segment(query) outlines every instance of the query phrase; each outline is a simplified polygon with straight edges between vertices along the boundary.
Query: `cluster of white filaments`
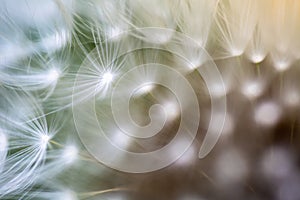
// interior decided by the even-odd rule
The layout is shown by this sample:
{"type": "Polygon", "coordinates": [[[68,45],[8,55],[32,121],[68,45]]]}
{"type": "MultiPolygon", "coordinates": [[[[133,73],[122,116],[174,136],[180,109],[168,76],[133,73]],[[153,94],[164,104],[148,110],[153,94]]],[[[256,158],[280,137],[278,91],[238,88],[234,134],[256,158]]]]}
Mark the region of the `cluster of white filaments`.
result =
{"type": "Polygon", "coordinates": [[[299,140],[300,72],[300,1],[296,0],[42,0],[1,0],[0,12],[0,199],[47,199],[70,200],[94,198],[101,199],[276,199],[298,200],[300,196],[299,140]],[[114,170],[137,173],[145,173],[152,170],[152,164],[158,172],[140,176],[118,173],[114,170]],[[201,148],[213,145],[205,154],[212,157],[201,160],[201,148]],[[152,155],[135,165],[134,159],[148,154],[152,155]],[[161,167],[157,163],[171,160],[168,166],[161,167]],[[83,141],[91,142],[90,146],[83,141]]]}

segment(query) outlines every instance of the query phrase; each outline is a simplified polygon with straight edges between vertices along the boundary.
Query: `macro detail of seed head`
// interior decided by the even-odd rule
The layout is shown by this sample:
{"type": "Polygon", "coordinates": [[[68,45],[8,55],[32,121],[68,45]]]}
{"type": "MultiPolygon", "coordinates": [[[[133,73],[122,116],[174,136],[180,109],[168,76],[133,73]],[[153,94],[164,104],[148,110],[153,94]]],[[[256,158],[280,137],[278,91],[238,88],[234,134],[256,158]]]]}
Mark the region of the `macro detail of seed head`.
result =
{"type": "Polygon", "coordinates": [[[183,200],[235,199],[256,200],[266,199],[283,200],[300,200],[300,170],[300,38],[300,1],[294,0],[84,0],[0,0],[0,199],[82,200],[87,199],[138,200],[142,199],[183,200]]]}

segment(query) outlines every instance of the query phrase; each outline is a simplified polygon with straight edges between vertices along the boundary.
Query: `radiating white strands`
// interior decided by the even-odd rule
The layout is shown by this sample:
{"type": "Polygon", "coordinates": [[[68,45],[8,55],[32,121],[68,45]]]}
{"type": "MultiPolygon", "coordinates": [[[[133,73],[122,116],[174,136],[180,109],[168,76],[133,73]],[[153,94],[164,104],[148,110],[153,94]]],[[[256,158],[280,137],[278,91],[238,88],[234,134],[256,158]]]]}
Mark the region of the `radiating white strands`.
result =
{"type": "Polygon", "coordinates": [[[124,63],[124,56],[123,59],[119,53],[121,51],[120,48],[122,48],[122,43],[115,43],[108,39],[99,43],[100,35],[95,35],[96,48],[86,55],[86,57],[76,77],[77,84],[76,86],[75,93],[73,93],[73,103],[96,96],[98,98],[105,97],[109,91],[116,78],[119,74],[122,67],[124,63]]]}
{"type": "Polygon", "coordinates": [[[38,92],[41,98],[46,99],[51,96],[56,87],[59,80],[62,77],[67,66],[66,61],[62,61],[62,58],[55,58],[55,55],[50,55],[44,56],[40,55],[33,57],[29,58],[23,61],[8,65],[2,70],[3,73],[1,77],[1,81],[6,85],[14,87],[18,87],[28,92],[32,92],[33,91],[38,92]]]}
{"type": "Polygon", "coordinates": [[[61,147],[57,147],[55,143],[56,143],[55,139],[51,139],[53,140],[49,143],[49,149],[47,150],[46,161],[43,165],[43,166],[36,170],[36,172],[38,175],[35,179],[35,184],[38,185],[43,185],[47,179],[52,179],[58,177],[63,176],[63,173],[67,170],[72,170],[74,166],[79,166],[76,164],[80,164],[80,158],[81,158],[79,154],[80,153],[78,147],[74,144],[63,144],[63,143],[59,145],[61,147]]]}
{"type": "Polygon", "coordinates": [[[6,126],[1,130],[9,136],[9,142],[8,149],[11,153],[6,158],[2,172],[0,175],[0,197],[11,196],[23,193],[25,190],[33,185],[39,175],[38,171],[43,167],[47,152],[47,147],[51,138],[55,135],[60,125],[56,122],[48,126],[46,119],[40,107],[32,97],[24,94],[4,89],[1,89],[1,93],[6,95],[4,100],[3,98],[0,114],[0,122],[6,126]],[[15,115],[16,112],[20,112],[17,118],[15,115]]]}
{"type": "Polygon", "coordinates": [[[65,70],[67,60],[65,56],[65,48],[70,44],[73,24],[72,17],[72,0],[55,1],[49,0],[42,2],[34,0],[24,1],[25,0],[17,1],[13,0],[11,1],[3,0],[2,3],[0,18],[0,26],[5,28],[0,29],[0,68],[1,72],[0,78],[2,83],[9,86],[21,88],[27,92],[38,92],[41,98],[46,99],[50,96],[55,88],[57,82],[65,70]]]}
{"type": "Polygon", "coordinates": [[[225,51],[226,52],[219,52],[217,56],[223,57],[238,56],[243,54],[253,34],[253,32],[257,23],[258,13],[256,0],[247,0],[243,1],[237,0],[224,0],[220,1],[216,19],[218,35],[220,44],[225,51]]]}
{"type": "Polygon", "coordinates": [[[106,38],[110,38],[116,41],[126,35],[131,26],[130,18],[127,12],[127,2],[120,0],[103,1],[93,0],[82,1],[76,1],[77,15],[78,22],[76,28],[81,28],[80,33],[83,30],[90,32],[91,27],[95,27],[106,38]],[[88,18],[88,21],[84,21],[83,18],[88,18]]]}
{"type": "Polygon", "coordinates": [[[297,141],[299,129],[300,91],[298,61],[300,57],[300,0],[294,0],[0,0],[0,199],[46,199],[73,200],[90,198],[95,199],[109,199],[150,198],[195,199],[212,198],[245,199],[274,197],[279,200],[299,200],[300,179],[297,152],[297,141]],[[153,186],[160,173],[145,174],[160,169],[166,181],[175,180],[166,189],[153,186]],[[266,140],[246,146],[244,139],[256,139],[261,136],[266,140]],[[206,134],[200,148],[193,147],[200,133],[206,134]],[[207,156],[214,148],[218,148],[213,153],[216,159],[197,160],[207,156]],[[185,174],[190,176],[185,184],[177,184],[185,174]],[[272,146],[276,142],[283,143],[288,147],[272,146]],[[214,184],[220,193],[212,194],[214,184]],[[206,170],[213,173],[213,179],[206,175],[206,170]],[[128,174],[143,172],[142,176],[128,174]],[[130,190],[130,194],[123,193],[123,189],[130,190]],[[175,194],[170,190],[176,185],[175,194]],[[263,189],[258,181],[266,185],[263,189]],[[203,112],[202,107],[206,111],[200,121],[203,112]],[[253,178],[249,175],[261,175],[253,178]],[[239,148],[232,147],[236,143],[239,148]]]}
{"type": "Polygon", "coordinates": [[[177,16],[176,19],[177,24],[181,31],[188,36],[194,39],[203,49],[206,45],[210,31],[211,25],[214,19],[216,10],[217,8],[218,0],[177,0],[173,9],[174,15],[177,16]]]}
{"type": "MultiPolygon", "coordinates": [[[[76,39],[79,44],[80,50],[83,55],[83,61],[78,71],[74,72],[65,72],[63,78],[57,84],[54,91],[47,102],[46,101],[47,106],[52,112],[64,109],[83,101],[94,97],[99,98],[105,97],[110,91],[112,86],[117,78],[121,73],[121,68],[123,68],[126,56],[122,55],[125,54],[124,50],[130,43],[122,37],[117,41],[113,38],[102,38],[101,27],[96,26],[91,26],[92,37],[88,39],[95,44],[95,48],[91,50],[86,47],[86,43],[77,38],[76,39]],[[75,80],[78,84],[74,85],[75,80]]],[[[56,76],[56,73],[52,74],[56,76]]]]}
{"type": "Polygon", "coordinates": [[[128,3],[129,11],[131,15],[131,19],[133,28],[137,28],[138,33],[134,36],[142,38],[147,41],[158,44],[162,44],[166,43],[171,40],[172,36],[173,36],[173,32],[169,30],[164,29],[170,29],[175,31],[176,25],[174,18],[173,11],[173,2],[169,0],[129,0],[128,3]],[[158,28],[156,29],[138,29],[147,27],[158,28]]]}
{"type": "Polygon", "coordinates": [[[2,173],[4,166],[4,164],[6,159],[8,147],[8,141],[7,136],[3,133],[1,129],[0,130],[0,174],[2,173]]]}
{"type": "MultiPolygon", "coordinates": [[[[10,24],[12,29],[16,34],[26,38],[29,42],[31,40],[35,50],[39,51],[52,52],[57,50],[66,45],[71,36],[72,28],[71,16],[72,0],[68,0],[58,1],[47,0],[42,2],[37,0],[31,0],[27,1],[23,0],[19,1],[11,0],[3,0],[3,12],[5,15],[6,22],[10,24]]],[[[11,39],[11,33],[4,34],[11,39]]]]}
{"type": "Polygon", "coordinates": [[[264,28],[263,30],[261,23],[259,23],[261,21],[259,21],[254,31],[253,35],[247,47],[245,52],[248,58],[252,63],[257,64],[263,61],[267,55],[268,52],[270,47],[269,46],[268,42],[265,37],[267,37],[263,32],[264,28]]]}
{"type": "Polygon", "coordinates": [[[266,10],[266,17],[262,20],[266,20],[264,29],[267,34],[271,44],[272,44],[271,55],[274,67],[279,71],[284,71],[289,68],[292,63],[294,62],[295,58],[292,50],[295,44],[297,44],[298,38],[299,29],[300,9],[300,2],[295,0],[288,1],[278,0],[271,1],[270,0],[265,2],[269,9],[266,10]]]}
{"type": "Polygon", "coordinates": [[[96,11],[96,15],[98,20],[101,25],[101,30],[107,38],[112,38],[110,39],[116,40],[123,36],[127,34],[128,30],[130,27],[130,19],[127,13],[126,12],[126,1],[114,0],[110,1],[95,1],[94,0],[93,5],[95,5],[96,11]]]}
{"type": "Polygon", "coordinates": [[[182,70],[186,73],[190,73],[191,71],[195,70],[202,65],[208,61],[208,58],[205,50],[205,46],[201,46],[201,44],[198,44],[196,40],[188,40],[183,43],[180,42],[180,39],[177,40],[177,37],[176,37],[172,39],[177,42],[174,42],[167,45],[167,49],[171,52],[176,52],[176,53],[173,59],[176,64],[174,64],[174,68],[177,64],[178,65],[185,68],[182,70]]]}

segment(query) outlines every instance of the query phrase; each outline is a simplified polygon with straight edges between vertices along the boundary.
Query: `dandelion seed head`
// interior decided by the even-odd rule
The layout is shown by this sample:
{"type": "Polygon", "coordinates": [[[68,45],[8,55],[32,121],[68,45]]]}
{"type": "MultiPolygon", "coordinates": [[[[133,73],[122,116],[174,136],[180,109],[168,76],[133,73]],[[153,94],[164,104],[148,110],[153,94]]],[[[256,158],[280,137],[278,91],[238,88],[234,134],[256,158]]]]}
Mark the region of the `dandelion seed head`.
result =
{"type": "Polygon", "coordinates": [[[259,124],[266,126],[271,126],[277,123],[280,117],[281,113],[281,111],[277,104],[276,104],[272,102],[265,102],[261,104],[255,109],[254,117],[256,122],[259,124]]]}
{"type": "MultiPolygon", "coordinates": [[[[259,180],[265,183],[264,178],[271,179],[271,187],[257,191],[262,198],[271,196],[277,199],[298,199],[300,195],[299,169],[296,148],[290,149],[286,141],[297,148],[297,111],[300,104],[300,93],[296,80],[299,51],[299,3],[278,0],[265,2],[254,0],[237,1],[233,0],[196,0],[176,1],[168,0],[108,1],[96,0],[75,2],[71,0],[31,0],[25,1],[3,0],[0,15],[0,97],[0,199],[23,198],[73,200],[83,197],[117,199],[127,199],[127,192],[131,196],[147,196],[153,191],[159,196],[163,192],[173,199],[202,199],[201,194],[218,198],[220,194],[211,194],[211,185],[200,191],[196,189],[212,179],[200,169],[197,154],[199,150],[190,143],[203,146],[199,153],[211,151],[215,144],[213,140],[221,135],[225,141],[214,153],[216,159],[206,159],[204,169],[211,168],[208,174],[213,174],[218,190],[235,199],[256,198],[249,190],[236,191],[236,186],[243,189],[253,170],[257,169],[263,176],[250,179],[255,186],[259,180]],[[178,170],[164,177],[172,182],[168,190],[152,185],[160,174],[150,174],[152,180],[143,185],[148,189],[134,193],[139,180],[132,181],[133,185],[126,185],[122,177],[112,181],[116,177],[113,169],[134,173],[140,173],[160,169],[160,161],[185,170],[193,170],[191,174],[202,173],[206,180],[196,176],[186,183],[178,185],[182,177],[178,170]],[[273,148],[265,152],[265,142],[246,146],[243,140],[258,138],[251,132],[273,126],[274,130],[261,130],[272,133],[281,131],[291,133],[277,138],[268,146],[283,142],[286,148],[273,148]],[[105,165],[101,166],[86,162],[81,170],[82,176],[77,174],[82,151],[76,143],[64,143],[63,138],[74,137],[73,133],[75,129],[86,136],[78,138],[89,144],[84,146],[95,151],[88,160],[98,160],[105,165]],[[279,79],[278,75],[284,75],[281,90],[269,86],[265,80],[275,82],[279,79]],[[207,136],[201,145],[192,133],[197,133],[207,131],[207,136]],[[198,107],[206,107],[206,123],[200,121],[198,107]],[[86,186],[87,183],[96,183],[105,178],[99,188],[86,186]],[[260,101],[265,97],[273,96],[274,92],[278,101],[260,101]],[[260,62],[264,70],[246,69],[260,62]],[[79,189],[78,193],[62,186],[60,182],[79,189]],[[240,116],[245,108],[252,114],[249,122],[248,116],[240,116]],[[62,113],[64,119],[55,117],[56,112],[62,113]],[[70,172],[65,174],[59,172],[69,167],[70,172]],[[238,82],[244,77],[255,77],[242,82],[238,82]],[[171,190],[174,185],[179,187],[174,194],[171,190]],[[77,58],[64,60],[75,53],[77,58]],[[154,145],[145,144],[149,137],[154,145]],[[62,136],[54,136],[62,128],[62,136]],[[247,122],[247,129],[244,134],[242,129],[247,122]],[[255,153],[259,155],[259,162],[253,164],[257,159],[255,153]],[[191,86],[191,93],[184,84],[191,86]],[[150,152],[139,152],[151,149],[155,150],[150,152]],[[128,151],[137,148],[137,153],[128,151]],[[137,71],[133,71],[133,66],[138,67],[137,71]],[[152,138],[154,133],[162,133],[152,138]],[[227,94],[230,100],[225,103],[227,94]],[[239,117],[233,116],[238,111],[239,117]],[[236,143],[239,148],[232,148],[236,143]],[[247,99],[258,99],[255,102],[247,99]]],[[[124,178],[132,177],[129,173],[124,178]]]]}

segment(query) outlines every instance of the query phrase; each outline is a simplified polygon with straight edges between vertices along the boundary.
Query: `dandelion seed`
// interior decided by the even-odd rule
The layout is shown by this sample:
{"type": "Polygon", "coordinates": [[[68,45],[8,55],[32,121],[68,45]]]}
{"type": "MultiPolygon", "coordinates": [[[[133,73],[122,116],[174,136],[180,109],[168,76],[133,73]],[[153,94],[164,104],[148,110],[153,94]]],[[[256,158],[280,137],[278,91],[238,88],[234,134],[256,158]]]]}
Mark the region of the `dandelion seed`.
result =
{"type": "MultiPolygon", "coordinates": [[[[97,34],[101,33],[105,38],[109,38],[116,42],[126,36],[129,29],[131,23],[129,15],[127,11],[127,1],[113,0],[111,1],[96,1],[80,2],[79,9],[83,7],[84,9],[80,10],[80,14],[88,18],[89,20],[84,22],[81,26],[75,28],[80,29],[81,33],[83,28],[84,31],[91,31],[91,27],[95,27],[97,30],[97,34]]],[[[80,17],[79,19],[80,23],[82,20],[80,17]]]]}
{"type": "Polygon", "coordinates": [[[257,1],[247,0],[242,2],[235,0],[229,0],[227,1],[221,1],[219,4],[219,8],[217,12],[217,18],[216,20],[221,39],[220,40],[221,45],[226,52],[220,52],[220,57],[238,56],[242,54],[245,50],[252,36],[255,29],[256,23],[257,25],[258,16],[257,1]]]}
{"type": "Polygon", "coordinates": [[[259,19],[258,24],[257,24],[252,37],[245,52],[247,56],[250,61],[256,64],[262,62],[265,58],[269,50],[270,43],[269,45],[268,43],[268,39],[269,35],[265,35],[265,33],[263,32],[265,29],[259,17],[259,19]]]}
{"type": "Polygon", "coordinates": [[[205,47],[207,42],[212,22],[215,16],[216,9],[218,1],[214,0],[179,0],[175,5],[172,12],[175,12],[176,18],[177,23],[182,32],[192,38],[197,42],[200,47],[205,47]]]}
{"type": "Polygon", "coordinates": [[[3,84],[12,87],[18,87],[27,92],[34,92],[39,95],[40,99],[46,99],[53,94],[54,91],[59,80],[63,75],[63,73],[66,68],[66,61],[62,61],[62,58],[57,58],[52,55],[43,54],[31,57],[25,59],[21,62],[16,62],[8,65],[1,71],[3,72],[2,79],[3,84]]]}
{"type": "Polygon", "coordinates": [[[177,37],[173,39],[177,42],[171,43],[167,45],[167,49],[172,52],[177,52],[181,57],[175,57],[174,59],[176,63],[180,63],[182,65],[186,67],[186,71],[190,72],[196,69],[206,62],[208,61],[208,56],[205,50],[205,46],[200,46],[200,44],[196,44],[196,41],[192,40],[193,39],[182,41],[179,37],[178,39],[177,37]],[[187,62],[183,62],[182,57],[189,61],[187,62]]]}
{"type": "Polygon", "coordinates": [[[56,134],[57,130],[56,129],[57,124],[48,125],[43,112],[40,106],[33,97],[28,94],[7,89],[1,88],[0,94],[6,94],[2,101],[3,105],[0,106],[0,123],[6,126],[3,130],[9,137],[9,142],[8,151],[12,151],[6,158],[2,172],[0,175],[0,198],[12,195],[22,194],[27,188],[32,187],[35,182],[39,177],[39,173],[43,166],[47,155],[47,146],[51,137],[56,134]],[[19,115],[15,116],[15,112],[19,112],[19,115]]]}

